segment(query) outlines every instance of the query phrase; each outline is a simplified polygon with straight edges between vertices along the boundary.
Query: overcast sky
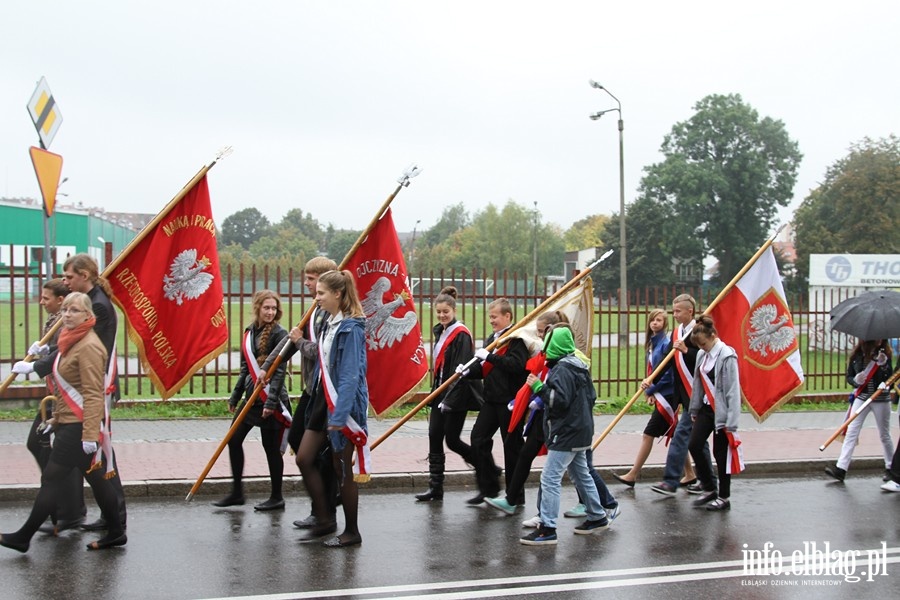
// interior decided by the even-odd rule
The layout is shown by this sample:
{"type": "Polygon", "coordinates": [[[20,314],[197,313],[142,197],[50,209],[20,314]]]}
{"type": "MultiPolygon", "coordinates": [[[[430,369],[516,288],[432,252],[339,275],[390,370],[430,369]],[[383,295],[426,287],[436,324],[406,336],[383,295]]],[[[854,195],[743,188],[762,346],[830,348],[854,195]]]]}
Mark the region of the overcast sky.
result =
{"type": "Polygon", "coordinates": [[[785,220],[852,142],[897,133],[900,122],[900,2],[863,0],[855,2],[606,2],[386,1],[350,2],[68,1],[4,2],[0,19],[0,196],[40,196],[27,148],[39,142],[25,107],[39,78],[45,76],[65,119],[49,150],[63,155],[66,199],[112,211],[157,212],[225,144],[235,151],[209,173],[215,220],[253,205],[274,222],[295,206],[338,228],[362,228],[395,186],[395,179],[411,161],[424,170],[393,204],[400,231],[432,227],[446,205],[463,202],[471,212],[512,199],[565,228],[588,215],[619,210],[618,143],[615,112],[593,122],[587,115],[616,105],[608,95],[587,85],[590,78],[602,83],[621,100],[625,125],[625,201],[633,200],[644,167],[662,159],[657,149],[673,124],[691,117],[693,104],[710,93],[738,93],[762,115],[782,120],[804,155],[791,206],[779,214],[785,220]]]}

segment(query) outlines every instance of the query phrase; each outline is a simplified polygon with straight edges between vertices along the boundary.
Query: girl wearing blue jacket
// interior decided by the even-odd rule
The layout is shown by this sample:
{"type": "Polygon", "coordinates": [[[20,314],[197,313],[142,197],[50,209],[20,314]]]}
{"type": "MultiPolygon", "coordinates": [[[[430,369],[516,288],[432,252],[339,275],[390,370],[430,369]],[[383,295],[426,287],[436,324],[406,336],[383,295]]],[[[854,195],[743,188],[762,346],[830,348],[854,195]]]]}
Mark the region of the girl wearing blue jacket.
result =
{"type": "MultiPolygon", "coordinates": [[[[647,318],[647,326],[645,346],[646,352],[646,375],[640,386],[645,394],[647,403],[653,405],[654,409],[643,433],[641,443],[634,463],[630,470],[623,475],[613,474],[616,479],[632,488],[640,477],[642,468],[650,454],[654,439],[667,436],[667,444],[673,433],[678,420],[678,405],[674,397],[674,377],[672,369],[666,369],[650,382],[649,376],[661,363],[670,350],[668,331],[668,314],[665,309],[657,308],[650,311],[647,318]]],[[[691,462],[689,458],[685,462],[685,481],[693,482],[695,477],[691,462]]]]}
{"type": "Polygon", "coordinates": [[[362,540],[358,527],[358,482],[370,479],[366,421],[368,402],[366,345],[365,340],[365,317],[351,272],[345,271],[327,271],[319,277],[316,289],[316,302],[329,316],[318,341],[319,357],[313,376],[315,384],[307,418],[307,429],[301,441],[298,460],[304,483],[311,498],[318,524],[311,532],[312,537],[321,537],[336,532],[336,523],[326,511],[325,490],[321,475],[315,467],[315,457],[326,436],[333,450],[334,467],[340,481],[345,527],[344,532],[323,542],[326,547],[342,548],[361,544],[362,540]]]}

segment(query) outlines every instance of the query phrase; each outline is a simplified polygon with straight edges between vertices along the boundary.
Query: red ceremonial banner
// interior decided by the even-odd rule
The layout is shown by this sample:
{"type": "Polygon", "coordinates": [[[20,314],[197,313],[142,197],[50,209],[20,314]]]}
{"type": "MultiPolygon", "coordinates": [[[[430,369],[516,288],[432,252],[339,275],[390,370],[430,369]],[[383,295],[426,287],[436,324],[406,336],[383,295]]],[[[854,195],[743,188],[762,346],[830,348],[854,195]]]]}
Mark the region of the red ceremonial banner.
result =
{"type": "Polygon", "coordinates": [[[389,209],[372,230],[347,263],[345,267],[353,273],[366,317],[367,364],[367,378],[370,404],[378,417],[394,406],[407,400],[418,388],[428,371],[428,362],[414,303],[410,292],[405,262],[390,210],[389,209]]]}
{"type": "Polygon", "coordinates": [[[797,337],[791,314],[788,308],[773,251],[769,247],[711,312],[719,337],[737,352],[742,395],[752,414],[760,422],[800,390],[804,380],[797,337]]]}
{"type": "Polygon", "coordinates": [[[216,229],[212,215],[207,180],[205,174],[190,191],[165,214],[155,220],[151,230],[123,257],[107,277],[113,292],[112,298],[126,316],[129,336],[137,346],[142,363],[164,400],[170,397],[198,370],[223,351],[228,340],[228,330],[223,309],[223,290],[216,245],[216,229]]]}

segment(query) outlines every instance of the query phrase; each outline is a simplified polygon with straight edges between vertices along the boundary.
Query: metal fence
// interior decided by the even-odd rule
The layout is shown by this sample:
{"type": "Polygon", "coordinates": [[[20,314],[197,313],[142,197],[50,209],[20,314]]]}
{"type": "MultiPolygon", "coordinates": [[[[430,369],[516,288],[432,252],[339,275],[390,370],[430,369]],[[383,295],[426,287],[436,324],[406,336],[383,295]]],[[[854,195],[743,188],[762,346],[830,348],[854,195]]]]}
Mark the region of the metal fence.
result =
{"type": "MultiPolygon", "coordinates": [[[[671,308],[672,299],[680,293],[689,293],[697,300],[700,310],[711,302],[719,290],[686,286],[669,286],[630,290],[626,308],[618,305],[618,290],[595,290],[595,328],[592,370],[599,396],[604,399],[630,397],[637,389],[644,374],[646,315],[653,307],[671,308]]],[[[230,393],[240,366],[239,349],[241,332],[251,319],[251,297],[258,289],[274,289],[281,296],[284,312],[282,323],[287,327],[298,322],[311,303],[302,286],[302,271],[246,264],[223,269],[225,311],[231,332],[228,350],[196,373],[179,393],[180,397],[223,397],[230,393]]],[[[426,344],[430,348],[432,329],[435,323],[430,299],[446,285],[455,285],[460,291],[456,315],[481,339],[489,333],[488,304],[498,297],[507,297],[513,306],[516,319],[522,318],[555,291],[560,284],[558,278],[519,277],[517,273],[449,270],[424,273],[412,278],[414,297],[426,344]]],[[[789,297],[788,301],[799,337],[807,392],[835,391],[845,388],[844,373],[850,340],[841,334],[831,333],[827,325],[829,308],[845,298],[835,292],[819,292],[810,297],[789,297]]],[[[14,362],[22,358],[31,342],[38,339],[46,314],[38,303],[42,280],[28,269],[10,264],[0,279],[0,290],[9,292],[0,303],[0,375],[6,376],[14,362]]],[[[123,318],[120,312],[119,371],[124,397],[154,397],[155,391],[136,356],[136,348],[123,332],[123,318]]],[[[300,380],[298,364],[292,366],[288,385],[294,394],[300,380]]]]}

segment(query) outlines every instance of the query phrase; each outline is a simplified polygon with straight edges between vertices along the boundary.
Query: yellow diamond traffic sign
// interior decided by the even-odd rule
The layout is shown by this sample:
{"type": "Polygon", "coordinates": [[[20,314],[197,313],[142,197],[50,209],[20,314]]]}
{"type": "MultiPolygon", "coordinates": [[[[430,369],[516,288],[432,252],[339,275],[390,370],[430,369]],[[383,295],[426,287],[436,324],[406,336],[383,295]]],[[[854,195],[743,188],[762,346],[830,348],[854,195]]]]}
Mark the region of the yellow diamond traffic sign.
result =
{"type": "Polygon", "coordinates": [[[49,147],[62,121],[62,115],[53,97],[45,78],[42,76],[27,106],[30,115],[40,137],[43,148],[49,147]]]}

